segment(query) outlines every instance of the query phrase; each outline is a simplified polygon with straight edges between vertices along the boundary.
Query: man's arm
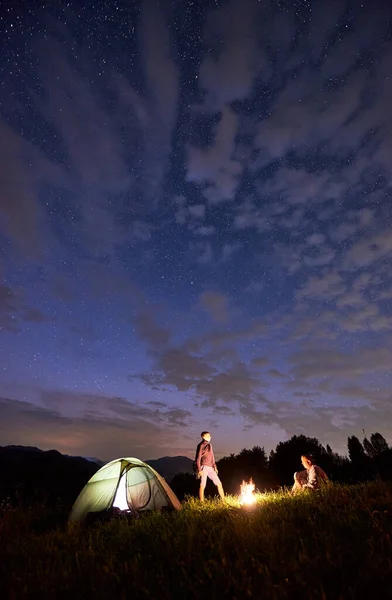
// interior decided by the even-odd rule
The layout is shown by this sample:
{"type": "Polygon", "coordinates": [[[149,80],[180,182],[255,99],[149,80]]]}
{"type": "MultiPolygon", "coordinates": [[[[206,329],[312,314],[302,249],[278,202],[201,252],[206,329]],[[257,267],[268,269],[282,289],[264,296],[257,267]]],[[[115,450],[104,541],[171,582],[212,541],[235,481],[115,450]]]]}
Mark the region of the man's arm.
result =
{"type": "Polygon", "coordinates": [[[195,460],[196,464],[196,467],[198,474],[201,470],[201,465],[202,447],[202,443],[199,443],[197,447],[195,460]]]}
{"type": "Polygon", "coordinates": [[[217,471],[216,463],[215,461],[214,452],[212,446],[212,445],[210,446],[211,450],[213,466],[214,470],[217,471]]]}

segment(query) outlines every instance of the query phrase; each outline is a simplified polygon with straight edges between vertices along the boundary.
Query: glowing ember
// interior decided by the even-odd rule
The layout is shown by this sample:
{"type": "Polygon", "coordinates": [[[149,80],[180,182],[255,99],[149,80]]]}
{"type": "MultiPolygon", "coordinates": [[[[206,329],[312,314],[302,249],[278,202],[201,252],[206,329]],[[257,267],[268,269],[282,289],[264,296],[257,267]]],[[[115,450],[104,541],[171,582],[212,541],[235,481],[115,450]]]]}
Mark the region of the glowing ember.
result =
{"type": "Polygon", "coordinates": [[[256,498],[254,494],[255,486],[252,479],[249,479],[251,480],[247,483],[244,481],[242,482],[240,494],[240,505],[250,505],[256,502],[256,498]]]}

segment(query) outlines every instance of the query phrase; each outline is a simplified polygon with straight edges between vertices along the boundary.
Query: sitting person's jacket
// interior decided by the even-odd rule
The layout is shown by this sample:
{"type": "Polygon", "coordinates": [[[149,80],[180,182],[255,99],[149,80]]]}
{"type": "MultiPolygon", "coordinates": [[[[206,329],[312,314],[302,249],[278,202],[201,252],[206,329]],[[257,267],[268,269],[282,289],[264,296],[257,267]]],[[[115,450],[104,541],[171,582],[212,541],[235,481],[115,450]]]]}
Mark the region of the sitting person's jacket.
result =
{"type": "Polygon", "coordinates": [[[312,465],[308,471],[308,478],[307,483],[302,487],[313,489],[317,489],[320,485],[320,483],[326,482],[330,481],[328,477],[321,467],[316,465],[312,465]]]}

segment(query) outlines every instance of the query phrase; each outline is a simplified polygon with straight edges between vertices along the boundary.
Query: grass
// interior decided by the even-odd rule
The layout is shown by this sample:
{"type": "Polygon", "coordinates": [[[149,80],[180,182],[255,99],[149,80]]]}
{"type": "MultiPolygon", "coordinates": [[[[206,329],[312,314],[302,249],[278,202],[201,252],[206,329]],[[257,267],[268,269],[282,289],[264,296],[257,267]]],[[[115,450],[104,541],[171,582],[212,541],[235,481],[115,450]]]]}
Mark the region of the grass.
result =
{"type": "Polygon", "coordinates": [[[31,598],[88,598],[190,600],[206,597],[210,600],[225,598],[236,600],[251,598],[276,599],[297,598],[332,599],[392,598],[392,487],[378,482],[359,486],[334,486],[316,495],[308,494],[292,497],[285,493],[259,495],[257,505],[251,508],[241,508],[235,498],[228,498],[226,504],[213,500],[202,505],[192,498],[186,502],[182,511],[172,514],[151,514],[133,522],[119,520],[85,529],[56,523],[56,516],[39,509],[33,511],[5,510],[0,518],[0,599],[31,598]]]}

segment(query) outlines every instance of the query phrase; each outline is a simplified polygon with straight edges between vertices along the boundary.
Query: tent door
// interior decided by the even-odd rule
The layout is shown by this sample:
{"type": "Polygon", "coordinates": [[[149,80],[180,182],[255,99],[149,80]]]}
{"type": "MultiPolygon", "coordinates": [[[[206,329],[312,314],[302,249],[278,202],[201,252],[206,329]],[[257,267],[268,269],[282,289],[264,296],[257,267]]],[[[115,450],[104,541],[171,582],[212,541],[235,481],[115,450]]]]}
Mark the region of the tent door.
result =
{"type": "Polygon", "coordinates": [[[125,470],[121,477],[118,485],[117,490],[112,506],[120,509],[121,510],[130,510],[127,500],[126,469],[125,470]]]}

